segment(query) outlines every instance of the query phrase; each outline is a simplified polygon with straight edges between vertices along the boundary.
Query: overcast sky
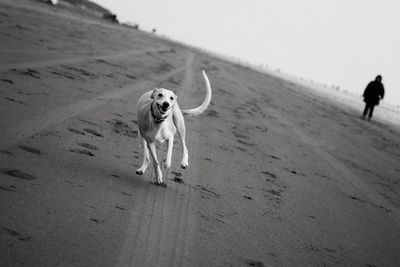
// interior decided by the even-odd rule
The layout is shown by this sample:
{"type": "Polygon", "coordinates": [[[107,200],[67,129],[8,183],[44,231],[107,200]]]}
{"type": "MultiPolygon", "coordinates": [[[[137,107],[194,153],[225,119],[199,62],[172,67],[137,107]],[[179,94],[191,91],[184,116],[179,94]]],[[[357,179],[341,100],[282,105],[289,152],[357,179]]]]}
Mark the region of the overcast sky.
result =
{"type": "Polygon", "coordinates": [[[385,100],[389,103],[400,104],[400,1],[393,0],[265,0],[157,0],[93,0],[116,13],[121,21],[137,22],[143,30],[157,29],[157,33],[166,35],[172,38],[230,56],[237,57],[255,64],[264,64],[273,69],[278,68],[287,73],[328,84],[334,84],[361,95],[368,82],[378,74],[382,74],[386,92],[385,100]]]}

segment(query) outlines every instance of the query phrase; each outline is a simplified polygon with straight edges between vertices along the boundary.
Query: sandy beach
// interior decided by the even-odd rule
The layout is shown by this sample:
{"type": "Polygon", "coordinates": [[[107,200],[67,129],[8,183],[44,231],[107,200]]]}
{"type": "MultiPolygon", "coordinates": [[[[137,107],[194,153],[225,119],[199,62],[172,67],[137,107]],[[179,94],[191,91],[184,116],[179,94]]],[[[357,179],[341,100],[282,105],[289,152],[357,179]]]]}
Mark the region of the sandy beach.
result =
{"type": "MultiPolygon", "coordinates": [[[[155,35],[87,16],[59,7],[27,0],[2,0],[0,6],[0,266],[400,266],[400,132],[399,127],[377,119],[370,122],[359,119],[360,111],[324,97],[295,83],[214,57],[205,53],[159,37],[155,35]],[[142,161],[142,148],[137,129],[136,102],[143,93],[156,87],[175,89],[181,108],[194,108],[204,100],[205,87],[201,72],[202,68],[206,70],[213,89],[212,103],[207,111],[198,117],[186,117],[187,141],[190,157],[188,170],[180,167],[181,146],[178,140],[175,144],[171,169],[163,171],[167,184],[166,188],[151,184],[154,174],[151,168],[142,177],[135,174],[142,161]]],[[[165,147],[160,148],[159,158],[165,157],[165,147]]]]}

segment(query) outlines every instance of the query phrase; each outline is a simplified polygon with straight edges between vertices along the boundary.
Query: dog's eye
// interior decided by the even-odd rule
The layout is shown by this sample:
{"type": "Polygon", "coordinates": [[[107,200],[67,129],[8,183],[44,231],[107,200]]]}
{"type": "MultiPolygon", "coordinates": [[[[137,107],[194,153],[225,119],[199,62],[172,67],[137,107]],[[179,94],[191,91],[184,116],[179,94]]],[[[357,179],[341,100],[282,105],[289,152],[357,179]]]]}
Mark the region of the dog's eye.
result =
{"type": "Polygon", "coordinates": [[[158,96],[159,97],[161,98],[163,96],[162,93],[159,93],[158,96]]]}
{"type": "Polygon", "coordinates": [[[174,100],[174,98],[172,97],[169,98],[172,100],[174,100]]]}

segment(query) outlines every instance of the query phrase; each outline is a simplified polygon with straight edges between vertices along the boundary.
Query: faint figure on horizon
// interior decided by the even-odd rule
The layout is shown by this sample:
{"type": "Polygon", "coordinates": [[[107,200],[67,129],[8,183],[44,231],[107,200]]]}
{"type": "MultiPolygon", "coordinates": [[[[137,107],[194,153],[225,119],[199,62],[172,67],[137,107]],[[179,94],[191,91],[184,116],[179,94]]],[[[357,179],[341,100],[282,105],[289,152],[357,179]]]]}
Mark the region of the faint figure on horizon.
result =
{"type": "Polygon", "coordinates": [[[119,22],[117,18],[116,14],[110,13],[105,13],[107,14],[103,14],[102,18],[107,20],[113,23],[117,23],[118,24],[119,22]]]}
{"type": "Polygon", "coordinates": [[[371,120],[375,106],[379,105],[379,101],[384,98],[384,87],[381,81],[382,81],[382,77],[381,75],[377,75],[374,81],[371,81],[367,86],[365,90],[363,95],[364,99],[365,104],[366,102],[365,108],[363,114],[361,118],[371,120]]]}

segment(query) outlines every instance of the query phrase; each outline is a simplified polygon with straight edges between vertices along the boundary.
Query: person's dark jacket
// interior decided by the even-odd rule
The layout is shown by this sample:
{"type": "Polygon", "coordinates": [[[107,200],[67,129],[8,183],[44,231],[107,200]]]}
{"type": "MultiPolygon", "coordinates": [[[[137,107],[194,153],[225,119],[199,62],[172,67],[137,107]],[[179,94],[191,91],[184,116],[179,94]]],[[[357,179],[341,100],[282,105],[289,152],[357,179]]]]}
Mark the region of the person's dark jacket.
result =
{"type": "Polygon", "coordinates": [[[381,98],[382,100],[384,96],[384,87],[382,83],[378,81],[374,80],[376,81],[371,81],[367,86],[365,90],[363,95],[364,99],[364,102],[369,104],[378,105],[381,98]]]}

